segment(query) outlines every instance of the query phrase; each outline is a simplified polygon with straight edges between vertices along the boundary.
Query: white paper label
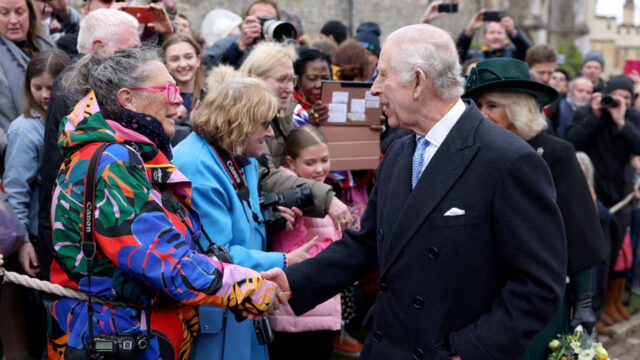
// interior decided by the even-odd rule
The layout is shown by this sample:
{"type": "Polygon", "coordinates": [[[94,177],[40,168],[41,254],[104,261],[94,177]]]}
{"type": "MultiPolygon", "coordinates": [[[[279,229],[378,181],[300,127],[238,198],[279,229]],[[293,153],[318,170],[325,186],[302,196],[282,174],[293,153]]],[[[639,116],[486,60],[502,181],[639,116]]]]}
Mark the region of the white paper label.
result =
{"type": "Polygon", "coordinates": [[[331,103],[328,105],[329,111],[329,115],[328,122],[340,122],[345,123],[347,120],[347,104],[337,103],[331,103]]]}
{"type": "Polygon", "coordinates": [[[350,109],[352,113],[364,113],[365,111],[365,100],[363,99],[352,99],[351,102],[351,107],[350,109]]]}
{"type": "Polygon", "coordinates": [[[364,113],[360,112],[356,113],[351,112],[349,113],[348,114],[348,118],[352,121],[364,122],[366,120],[366,116],[364,113]]]}
{"type": "Polygon", "coordinates": [[[379,108],[380,104],[381,103],[377,100],[366,100],[366,108],[379,108]]]}
{"type": "Polygon", "coordinates": [[[335,91],[337,92],[333,92],[332,97],[332,103],[344,103],[344,104],[348,103],[349,95],[349,93],[347,92],[341,92],[335,91]]]}

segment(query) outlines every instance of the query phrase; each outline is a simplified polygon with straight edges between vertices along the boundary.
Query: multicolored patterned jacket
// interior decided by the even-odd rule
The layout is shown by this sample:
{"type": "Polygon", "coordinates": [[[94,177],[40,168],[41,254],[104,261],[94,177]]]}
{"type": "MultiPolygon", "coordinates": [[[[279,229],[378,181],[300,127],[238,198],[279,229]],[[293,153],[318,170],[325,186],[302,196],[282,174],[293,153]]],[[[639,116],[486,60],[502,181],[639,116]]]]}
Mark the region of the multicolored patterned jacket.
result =
{"type": "MultiPolygon", "coordinates": [[[[65,158],[57,178],[52,207],[53,241],[56,256],[51,268],[51,281],[101,298],[151,306],[151,328],[153,335],[150,347],[136,358],[143,359],[166,357],[168,345],[173,350],[173,359],[186,359],[198,330],[197,305],[208,304],[230,308],[237,315],[243,310],[259,314],[264,313],[274,300],[277,285],[264,279],[256,272],[244,267],[223,263],[195,251],[201,232],[199,218],[190,206],[191,184],[146,137],[127,129],[114,120],[104,120],[93,91],[78,103],[70,115],[62,121],[59,146],[65,158]],[[87,282],[87,262],[80,249],[84,184],[88,163],[96,148],[104,142],[114,142],[103,151],[97,170],[95,200],[95,233],[97,252],[93,261],[90,289],[87,282]]],[[[48,302],[48,310],[56,326],[50,335],[49,358],[85,358],[87,353],[88,327],[87,302],[68,298],[48,302]]],[[[95,334],[134,333],[148,333],[141,308],[94,304],[93,326],[95,334]]]]}

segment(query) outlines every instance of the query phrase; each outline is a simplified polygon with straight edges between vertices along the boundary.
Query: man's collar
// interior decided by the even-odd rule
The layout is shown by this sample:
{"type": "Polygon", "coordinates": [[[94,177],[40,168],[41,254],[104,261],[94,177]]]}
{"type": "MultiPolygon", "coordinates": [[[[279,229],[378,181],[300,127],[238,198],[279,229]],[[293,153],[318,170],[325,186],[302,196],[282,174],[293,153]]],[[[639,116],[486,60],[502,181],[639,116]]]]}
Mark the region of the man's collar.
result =
{"type": "Polygon", "coordinates": [[[448,113],[433,126],[425,136],[429,143],[439,147],[443,142],[451,130],[465,110],[466,106],[464,102],[460,99],[458,99],[454,106],[450,109],[448,113]]]}

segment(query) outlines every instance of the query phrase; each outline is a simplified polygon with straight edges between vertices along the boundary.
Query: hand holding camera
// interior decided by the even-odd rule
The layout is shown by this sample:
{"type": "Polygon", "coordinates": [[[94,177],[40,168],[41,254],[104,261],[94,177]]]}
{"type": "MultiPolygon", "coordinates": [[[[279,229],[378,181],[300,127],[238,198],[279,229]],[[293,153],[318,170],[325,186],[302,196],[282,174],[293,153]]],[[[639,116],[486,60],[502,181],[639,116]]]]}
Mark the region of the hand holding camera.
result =
{"type": "Polygon", "coordinates": [[[237,41],[238,46],[241,51],[245,51],[250,46],[258,39],[262,37],[262,27],[258,20],[255,16],[247,16],[244,20],[241,26],[241,34],[237,41]]]}
{"type": "Polygon", "coordinates": [[[607,110],[610,114],[615,124],[619,127],[624,126],[625,122],[624,118],[627,109],[626,104],[623,98],[617,95],[597,92],[592,95],[591,106],[592,110],[597,117],[601,117],[603,110],[607,110]]]}
{"type": "Polygon", "coordinates": [[[620,96],[616,94],[604,94],[602,98],[602,108],[608,110],[615,124],[621,129],[625,124],[625,116],[627,108],[625,100],[620,96]]]}
{"type": "Polygon", "coordinates": [[[440,11],[441,9],[441,5],[445,4],[444,1],[432,1],[428,6],[423,15],[421,19],[421,22],[427,24],[431,22],[433,20],[446,14],[447,11],[440,11]]]}
{"type": "Polygon", "coordinates": [[[472,37],[476,31],[482,27],[485,24],[484,15],[487,11],[484,9],[482,9],[476,13],[469,22],[465,28],[465,34],[470,37],[472,37]]]}

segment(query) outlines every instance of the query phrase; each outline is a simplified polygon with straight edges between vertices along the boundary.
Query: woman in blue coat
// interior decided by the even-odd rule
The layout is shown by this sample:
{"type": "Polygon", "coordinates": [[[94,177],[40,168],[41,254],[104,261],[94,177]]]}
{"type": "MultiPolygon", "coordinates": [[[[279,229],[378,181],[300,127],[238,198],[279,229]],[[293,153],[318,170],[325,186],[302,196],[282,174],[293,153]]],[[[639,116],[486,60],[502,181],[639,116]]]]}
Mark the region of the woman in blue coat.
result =
{"type": "MultiPolygon", "coordinates": [[[[195,131],[179,144],[174,151],[174,163],[192,182],[192,206],[199,212],[203,228],[217,244],[227,248],[234,263],[260,271],[265,271],[274,267],[282,268],[309,257],[308,247],[292,253],[266,252],[266,234],[258,198],[259,167],[255,157],[261,155],[265,138],[274,136],[269,122],[276,114],[278,107],[277,101],[263,81],[240,77],[231,67],[218,67],[212,71],[207,84],[210,91],[192,117],[195,131]],[[231,174],[237,174],[235,182],[231,174]],[[240,191],[236,190],[236,183],[240,191]]],[[[252,322],[247,320],[239,322],[227,311],[208,306],[200,306],[200,334],[192,359],[216,359],[251,360],[268,358],[267,346],[259,344],[252,322]]],[[[295,220],[293,210],[279,208],[290,224],[295,220]]]]}

